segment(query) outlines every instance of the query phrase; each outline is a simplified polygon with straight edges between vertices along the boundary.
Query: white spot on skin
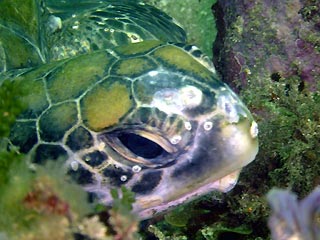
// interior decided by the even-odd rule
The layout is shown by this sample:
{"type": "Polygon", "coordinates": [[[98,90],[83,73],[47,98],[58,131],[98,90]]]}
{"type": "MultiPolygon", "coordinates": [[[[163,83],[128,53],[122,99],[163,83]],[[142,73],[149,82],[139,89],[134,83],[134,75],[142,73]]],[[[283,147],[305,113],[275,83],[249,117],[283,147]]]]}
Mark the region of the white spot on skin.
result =
{"type": "Polygon", "coordinates": [[[193,86],[187,86],[180,89],[181,99],[183,104],[185,108],[193,108],[198,106],[201,104],[203,95],[202,91],[197,88],[193,86]]]}
{"type": "Polygon", "coordinates": [[[53,15],[49,16],[48,22],[48,26],[51,30],[52,34],[53,33],[62,28],[62,22],[61,18],[57,17],[53,15]]]}
{"type": "Polygon", "coordinates": [[[115,30],[114,29],[110,29],[110,31],[112,34],[115,30]]]}
{"type": "Polygon", "coordinates": [[[212,129],[213,125],[213,123],[209,121],[208,121],[206,122],[205,122],[203,126],[204,130],[208,131],[212,129]]]}
{"type": "Polygon", "coordinates": [[[135,165],[132,167],[132,171],[136,173],[140,172],[141,171],[141,167],[139,165],[135,165]]]}
{"type": "Polygon", "coordinates": [[[164,90],[157,91],[154,95],[154,97],[151,103],[151,105],[168,114],[173,113],[180,113],[182,108],[180,102],[178,93],[176,89],[162,89],[164,90]]]}
{"type": "MultiPolygon", "coordinates": [[[[168,114],[172,114],[173,113],[177,114],[181,114],[182,111],[186,109],[191,109],[199,106],[202,101],[203,95],[202,91],[197,88],[193,86],[188,85],[179,89],[173,88],[163,89],[155,92],[151,105],[168,114]]],[[[155,74],[154,72],[150,74],[155,74]]]]}
{"type": "Polygon", "coordinates": [[[195,46],[190,47],[192,48],[192,51],[199,50],[199,48],[195,46]]]}
{"type": "Polygon", "coordinates": [[[237,123],[239,120],[239,116],[234,106],[229,103],[225,103],[225,109],[228,114],[228,119],[230,123],[237,123]]]}
{"type": "Polygon", "coordinates": [[[173,100],[175,96],[175,92],[171,92],[167,91],[168,92],[165,92],[163,96],[165,101],[168,102],[173,102],[173,100]]]}
{"type": "Polygon", "coordinates": [[[126,175],[122,175],[120,178],[121,181],[124,182],[127,180],[127,176],[126,175]]]}
{"type": "Polygon", "coordinates": [[[101,26],[107,25],[104,23],[106,22],[103,22],[97,21],[96,23],[101,26]]]}
{"type": "Polygon", "coordinates": [[[186,130],[190,131],[192,128],[192,126],[190,122],[185,122],[184,125],[186,130]]]}
{"type": "Polygon", "coordinates": [[[170,141],[173,145],[178,144],[181,140],[182,139],[180,135],[175,135],[177,136],[172,137],[170,141]]]}
{"type": "Polygon", "coordinates": [[[258,136],[258,132],[259,132],[257,123],[254,121],[253,121],[250,128],[250,133],[252,138],[256,138],[258,136]]]}
{"type": "Polygon", "coordinates": [[[72,161],[70,165],[71,165],[72,170],[77,171],[79,166],[79,163],[76,161],[72,161]]]}
{"type": "Polygon", "coordinates": [[[158,75],[159,72],[157,71],[151,71],[147,74],[149,74],[149,76],[153,77],[157,75],[158,75]]]}
{"type": "Polygon", "coordinates": [[[218,103],[217,103],[219,107],[224,113],[227,119],[230,123],[237,123],[239,120],[239,115],[235,106],[237,106],[234,104],[237,104],[236,100],[233,99],[231,95],[223,95],[218,98],[218,103]]]}
{"type": "Polygon", "coordinates": [[[79,29],[80,22],[79,21],[75,21],[73,27],[72,25],[72,29],[76,30],[79,29]]]}
{"type": "Polygon", "coordinates": [[[100,144],[99,142],[98,149],[99,150],[101,151],[104,150],[104,149],[106,145],[104,142],[101,142],[100,144]]]}
{"type": "Polygon", "coordinates": [[[142,40],[138,35],[134,34],[130,33],[132,34],[127,34],[127,35],[133,44],[134,43],[141,42],[142,40]]]}

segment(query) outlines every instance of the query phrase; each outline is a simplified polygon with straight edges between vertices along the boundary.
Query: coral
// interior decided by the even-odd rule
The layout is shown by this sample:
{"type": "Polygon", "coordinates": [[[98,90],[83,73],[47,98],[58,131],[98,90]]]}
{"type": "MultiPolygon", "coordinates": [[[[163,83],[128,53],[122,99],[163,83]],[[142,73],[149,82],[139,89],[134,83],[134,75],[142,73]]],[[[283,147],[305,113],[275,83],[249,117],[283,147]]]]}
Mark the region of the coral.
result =
{"type": "Polygon", "coordinates": [[[83,221],[79,224],[78,228],[80,233],[85,236],[89,236],[94,239],[103,239],[107,234],[107,227],[102,223],[97,215],[93,215],[95,216],[84,218],[83,221]]]}
{"type": "MultiPolygon", "coordinates": [[[[69,181],[61,169],[61,163],[52,163],[47,166],[41,167],[37,167],[37,171],[32,174],[25,158],[10,155],[9,161],[14,160],[14,164],[10,165],[7,179],[7,183],[0,186],[0,233],[12,239],[24,239],[28,240],[47,239],[68,240],[78,236],[85,238],[100,240],[117,240],[125,239],[132,240],[137,239],[138,221],[136,216],[130,213],[133,200],[133,193],[126,189],[122,189],[121,198],[113,192],[115,203],[114,207],[109,212],[110,218],[103,222],[100,216],[102,209],[96,212],[88,202],[87,195],[82,188],[78,185],[69,181]]],[[[1,158],[0,162],[5,162],[1,158]]]]}
{"type": "Polygon", "coordinates": [[[273,189],[266,195],[271,206],[272,213],[268,221],[272,234],[272,239],[277,240],[295,239],[298,240],[311,240],[320,238],[319,210],[320,208],[320,188],[318,187],[311,192],[307,197],[300,201],[297,200],[297,196],[288,190],[273,189]]]}

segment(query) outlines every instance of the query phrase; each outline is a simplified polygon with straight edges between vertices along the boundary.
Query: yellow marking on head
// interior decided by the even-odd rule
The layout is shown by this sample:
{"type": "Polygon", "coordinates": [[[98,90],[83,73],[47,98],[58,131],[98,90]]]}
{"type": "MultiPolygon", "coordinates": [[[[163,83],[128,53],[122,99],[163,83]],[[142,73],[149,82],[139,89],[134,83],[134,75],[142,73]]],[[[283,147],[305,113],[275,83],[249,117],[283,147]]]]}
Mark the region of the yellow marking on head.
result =
{"type": "Polygon", "coordinates": [[[154,68],[153,64],[152,64],[145,58],[132,58],[134,59],[130,59],[122,60],[118,66],[117,65],[116,73],[119,75],[130,76],[142,74],[144,72],[148,70],[150,70],[154,68]]]}
{"type": "Polygon", "coordinates": [[[109,63],[109,59],[106,52],[98,52],[93,54],[80,56],[75,58],[68,62],[59,69],[61,69],[52,80],[48,82],[48,91],[51,97],[52,101],[57,102],[65,100],[79,96],[84,90],[95,82],[102,77],[107,64],[109,63]]]}
{"type": "Polygon", "coordinates": [[[132,105],[132,101],[130,99],[130,90],[126,86],[119,83],[116,83],[112,85],[107,87],[99,85],[88,93],[83,99],[82,108],[83,119],[86,125],[93,130],[96,131],[102,130],[119,122],[119,119],[123,116],[128,112],[132,105]]]}
{"type": "Polygon", "coordinates": [[[189,54],[183,50],[177,47],[173,46],[166,46],[156,50],[153,54],[155,57],[159,58],[165,62],[169,64],[174,66],[177,70],[185,70],[198,75],[206,79],[211,79],[213,74],[211,71],[204,66],[202,64],[189,54]]]}

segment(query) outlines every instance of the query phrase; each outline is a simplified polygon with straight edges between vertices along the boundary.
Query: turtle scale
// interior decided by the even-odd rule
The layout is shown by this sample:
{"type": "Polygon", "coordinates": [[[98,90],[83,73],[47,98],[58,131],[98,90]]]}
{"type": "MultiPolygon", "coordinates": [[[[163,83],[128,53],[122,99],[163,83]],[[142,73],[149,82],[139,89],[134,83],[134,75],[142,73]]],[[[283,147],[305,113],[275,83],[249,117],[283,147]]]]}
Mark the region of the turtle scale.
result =
{"type": "Polygon", "coordinates": [[[134,210],[144,219],[194,197],[213,190],[228,191],[235,185],[240,169],[253,160],[257,152],[258,144],[256,133],[256,125],[249,111],[229,87],[220,81],[211,62],[198,48],[185,44],[185,35],[182,29],[167,15],[150,6],[130,1],[81,1],[78,8],[73,11],[68,3],[48,1],[46,12],[40,22],[46,26],[48,19],[57,21],[62,19],[61,29],[48,28],[41,38],[43,42],[51,38],[43,51],[46,63],[30,69],[14,70],[1,73],[3,78],[7,78],[25,90],[21,98],[28,107],[19,117],[10,134],[11,144],[20,147],[20,151],[31,155],[30,160],[35,164],[43,164],[51,160],[61,162],[67,173],[97,200],[108,205],[112,205],[112,198],[109,190],[123,185],[136,193],[134,210]],[[87,32],[93,30],[102,32],[106,28],[115,30],[107,34],[110,39],[97,39],[98,36],[107,36],[87,32]],[[114,32],[119,36],[124,33],[127,38],[117,41],[114,32]],[[135,27],[128,32],[130,24],[135,27]],[[172,41],[181,43],[166,43],[172,41]]]}
{"type": "MultiPolygon", "coordinates": [[[[47,33],[48,46],[50,50],[48,54],[51,61],[76,55],[80,53],[90,52],[94,48],[95,50],[102,49],[109,49],[121,45],[148,40],[157,40],[175,42],[186,42],[186,36],[181,27],[172,22],[172,18],[155,8],[140,2],[136,3],[129,1],[108,1],[108,2],[97,4],[97,6],[75,14],[65,20],[61,30],[51,33],[47,33]],[[110,15],[118,15],[110,19],[110,15]]],[[[57,16],[60,16],[58,11],[57,16]]]]}

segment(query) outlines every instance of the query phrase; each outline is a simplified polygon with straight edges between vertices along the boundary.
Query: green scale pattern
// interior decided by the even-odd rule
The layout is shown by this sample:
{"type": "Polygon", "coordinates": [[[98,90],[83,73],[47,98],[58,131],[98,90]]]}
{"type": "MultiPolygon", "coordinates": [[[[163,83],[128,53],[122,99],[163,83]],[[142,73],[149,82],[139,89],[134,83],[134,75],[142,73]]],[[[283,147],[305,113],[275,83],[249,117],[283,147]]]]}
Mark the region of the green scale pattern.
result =
{"type": "MultiPolygon", "coordinates": [[[[176,87],[181,87],[185,85],[195,85],[203,90],[208,97],[207,104],[202,107],[202,113],[214,111],[216,90],[208,86],[223,86],[221,82],[212,77],[212,73],[194,59],[189,57],[184,61],[190,61],[187,65],[193,66],[197,65],[202,69],[201,73],[203,76],[207,72],[208,79],[204,79],[201,84],[197,79],[202,77],[185,68],[177,66],[158,56],[169,48],[177,49],[183,58],[192,53],[172,44],[162,44],[158,42],[151,42],[148,50],[143,42],[132,46],[127,54],[127,49],[121,48],[112,49],[112,55],[109,50],[98,51],[89,55],[83,55],[51,64],[51,69],[46,65],[31,70],[15,79],[14,84],[19,84],[31,86],[29,94],[22,98],[30,107],[19,118],[12,130],[10,138],[13,145],[21,146],[20,151],[25,153],[34,152],[35,163],[43,163],[44,160],[57,158],[63,156],[67,157],[68,152],[82,151],[81,156],[86,156],[98,150],[94,147],[94,136],[98,131],[110,132],[116,124],[125,124],[152,123],[153,127],[162,125],[162,127],[174,126],[175,129],[182,129],[182,119],[171,117],[150,107],[142,107],[150,103],[155,92],[163,88],[176,87]],[[86,109],[90,108],[92,103],[88,99],[96,95],[99,88],[108,90],[113,87],[115,83],[124,86],[130,97],[130,109],[121,117],[121,121],[115,121],[109,126],[102,128],[90,125],[90,116],[86,116],[86,109]],[[159,76],[151,78],[158,83],[149,88],[150,77],[147,73],[151,71],[159,71],[159,76]],[[49,146],[48,151],[54,155],[44,154],[45,146],[49,146]],[[140,51],[143,43],[143,52],[131,53],[135,51],[140,51]],[[179,126],[174,125],[175,121],[181,122],[179,126]],[[80,75],[78,69],[83,69],[80,75]],[[40,97],[35,101],[34,96],[40,97]],[[165,61],[167,66],[162,66],[165,61]],[[169,122],[165,123],[167,117],[169,122]]],[[[90,165],[91,161],[85,161],[84,165],[90,165]]],[[[104,156],[108,154],[102,151],[104,156]]]]}

